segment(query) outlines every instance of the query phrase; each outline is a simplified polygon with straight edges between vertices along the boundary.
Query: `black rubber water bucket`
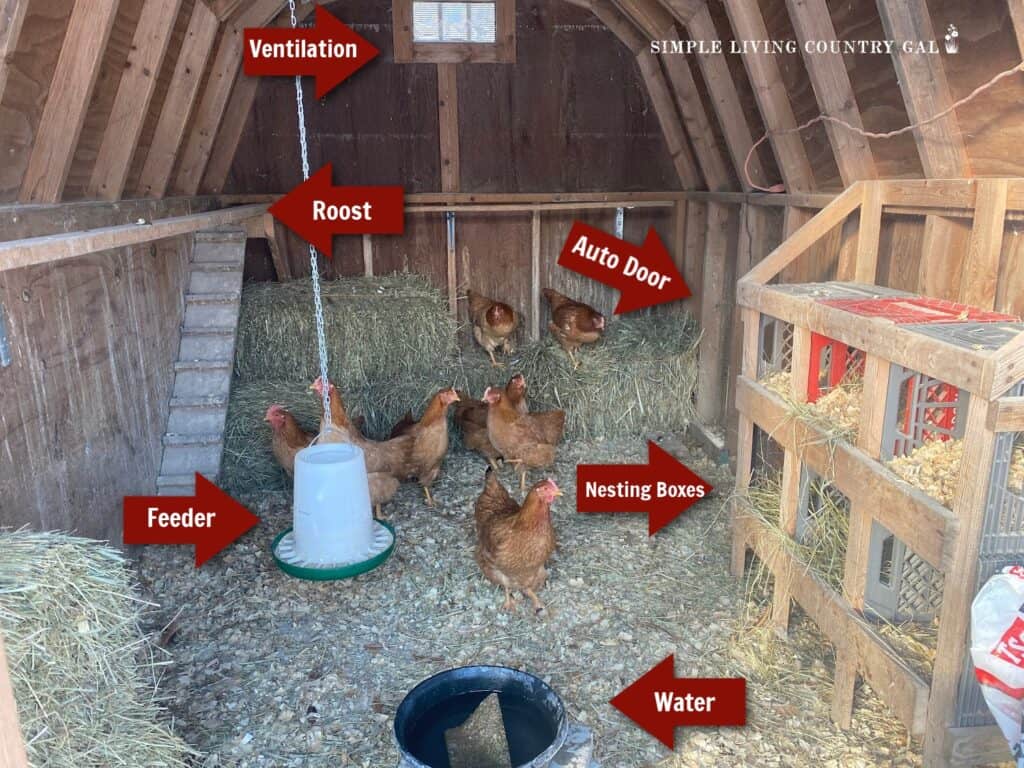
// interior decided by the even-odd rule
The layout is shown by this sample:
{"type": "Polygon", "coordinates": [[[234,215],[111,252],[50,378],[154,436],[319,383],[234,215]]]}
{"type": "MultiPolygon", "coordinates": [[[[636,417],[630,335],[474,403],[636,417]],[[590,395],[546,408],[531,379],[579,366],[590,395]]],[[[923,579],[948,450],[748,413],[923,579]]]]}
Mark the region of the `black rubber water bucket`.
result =
{"type": "Polygon", "coordinates": [[[564,704],[552,688],[537,677],[514,669],[492,666],[472,666],[448,670],[425,680],[408,693],[396,712],[394,730],[399,750],[406,763],[414,768],[449,768],[444,731],[461,725],[490,693],[497,693],[506,731],[512,765],[516,768],[546,768],[565,742],[569,726],[564,704]]]}

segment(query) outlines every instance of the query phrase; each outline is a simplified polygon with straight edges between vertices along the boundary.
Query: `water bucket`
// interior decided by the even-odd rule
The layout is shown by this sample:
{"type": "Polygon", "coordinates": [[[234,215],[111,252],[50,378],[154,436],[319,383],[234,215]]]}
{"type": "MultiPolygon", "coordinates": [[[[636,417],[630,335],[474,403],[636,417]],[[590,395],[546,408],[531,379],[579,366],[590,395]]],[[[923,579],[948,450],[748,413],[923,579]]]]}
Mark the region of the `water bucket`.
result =
{"type": "Polygon", "coordinates": [[[405,766],[412,768],[449,768],[444,732],[462,724],[488,695],[497,692],[508,739],[512,765],[516,768],[546,768],[560,751],[568,735],[569,725],[563,702],[551,687],[533,675],[506,667],[472,666],[448,670],[425,680],[408,693],[396,712],[394,727],[395,738],[405,766]]]}
{"type": "Polygon", "coordinates": [[[363,452],[356,445],[333,443],[314,445],[303,449],[296,454],[294,476],[294,546],[297,559],[310,564],[344,564],[364,560],[373,551],[374,533],[371,502],[363,452]]]}

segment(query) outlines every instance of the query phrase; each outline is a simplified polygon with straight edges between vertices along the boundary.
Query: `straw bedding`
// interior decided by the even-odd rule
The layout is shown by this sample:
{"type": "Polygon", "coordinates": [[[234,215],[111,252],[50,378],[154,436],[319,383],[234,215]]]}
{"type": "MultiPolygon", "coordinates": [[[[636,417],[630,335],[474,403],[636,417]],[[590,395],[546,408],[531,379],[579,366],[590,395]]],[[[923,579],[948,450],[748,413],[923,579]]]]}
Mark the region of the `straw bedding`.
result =
{"type": "Polygon", "coordinates": [[[118,552],[97,542],[59,533],[0,532],[0,628],[4,636],[21,727],[32,765],[51,768],[128,767],[172,768],[185,765],[191,751],[159,721],[160,710],[155,697],[160,662],[154,655],[157,650],[140,628],[141,604],[130,580],[127,565],[118,552]]]}
{"type": "MultiPolygon", "coordinates": [[[[606,438],[639,434],[646,430],[673,431],[684,429],[693,415],[692,395],[696,384],[696,326],[688,316],[648,313],[612,321],[603,341],[582,350],[583,366],[574,372],[561,348],[549,337],[523,345],[502,369],[495,369],[479,347],[455,348],[455,330],[440,294],[417,277],[396,275],[386,278],[340,280],[328,290],[336,301],[326,304],[331,370],[352,415],[364,417],[367,435],[381,439],[409,409],[418,417],[429,398],[441,387],[454,386],[479,398],[488,385],[503,385],[513,373],[522,373],[528,382],[530,407],[534,410],[565,409],[567,439],[606,438]],[[340,297],[352,297],[375,318],[393,312],[402,322],[369,323],[357,317],[340,297]],[[371,287],[379,280],[383,288],[379,294],[371,287]],[[358,332],[344,326],[355,322],[358,332]]],[[[269,404],[279,403],[291,409],[303,427],[316,432],[320,403],[308,389],[317,372],[315,345],[310,339],[312,318],[310,290],[289,285],[268,284],[245,289],[236,370],[226,426],[222,482],[230,491],[273,490],[290,487],[270,452],[269,428],[262,420],[269,404]],[[256,342],[257,329],[266,329],[267,336],[256,342]],[[278,294],[285,308],[276,310],[278,294]]]]}

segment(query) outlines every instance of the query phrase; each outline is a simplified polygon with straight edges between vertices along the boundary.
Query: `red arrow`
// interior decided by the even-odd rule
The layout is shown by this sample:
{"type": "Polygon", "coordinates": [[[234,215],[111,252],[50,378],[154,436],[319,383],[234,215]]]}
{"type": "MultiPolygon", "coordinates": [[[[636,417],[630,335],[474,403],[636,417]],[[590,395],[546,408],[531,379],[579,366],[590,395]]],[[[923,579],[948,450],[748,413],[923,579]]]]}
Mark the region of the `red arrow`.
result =
{"type": "Polygon", "coordinates": [[[250,529],[259,523],[259,518],[203,476],[197,472],[195,476],[196,492],[194,496],[125,496],[124,503],[124,544],[195,544],[195,566],[199,567],[250,529]]]}
{"type": "Polygon", "coordinates": [[[652,441],[648,441],[649,459],[648,464],[593,465],[577,465],[577,511],[583,513],[595,513],[636,511],[648,513],[649,536],[653,534],[671,522],[692,505],[710,493],[713,487],[652,441]]]}
{"type": "Polygon", "coordinates": [[[244,49],[243,72],[251,76],[277,76],[316,75],[316,98],[321,98],[379,54],[379,49],[358,34],[321,6],[317,6],[314,28],[245,28],[244,33],[244,49]]]}
{"type": "Polygon", "coordinates": [[[651,227],[643,244],[636,246],[576,220],[558,260],[558,264],[617,289],[622,293],[613,314],[620,314],[659,304],[689,297],[691,293],[656,231],[651,227]]]}
{"type": "Polygon", "coordinates": [[[271,214],[303,239],[313,245],[328,257],[332,258],[332,237],[336,234],[402,234],[404,230],[404,190],[398,186],[332,186],[332,164],[328,163],[304,182],[282,197],[268,209],[271,214]]]}
{"type": "Polygon", "coordinates": [[[670,749],[674,749],[674,729],[679,726],[741,726],[746,724],[746,681],[741,678],[676,678],[674,674],[674,656],[670,655],[611,700],[611,704],[670,749]]]}

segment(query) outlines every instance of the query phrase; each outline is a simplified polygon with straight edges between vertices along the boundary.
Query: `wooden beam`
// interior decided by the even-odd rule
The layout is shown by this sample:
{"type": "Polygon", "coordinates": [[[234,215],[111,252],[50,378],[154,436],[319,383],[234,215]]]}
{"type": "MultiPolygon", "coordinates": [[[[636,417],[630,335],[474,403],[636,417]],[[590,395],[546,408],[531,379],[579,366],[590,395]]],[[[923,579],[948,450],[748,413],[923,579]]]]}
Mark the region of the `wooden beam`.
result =
{"type": "Polygon", "coordinates": [[[531,274],[530,293],[531,297],[530,314],[530,338],[537,341],[540,337],[540,317],[541,303],[540,299],[541,249],[541,216],[539,211],[533,211],[531,218],[531,274]]]}
{"type": "Polygon", "coordinates": [[[1019,55],[1024,56],[1024,5],[1018,0],[1007,0],[1012,24],[1017,42],[1019,55]]]}
{"type": "Polygon", "coordinates": [[[699,363],[696,408],[698,419],[705,425],[722,423],[724,414],[726,362],[730,336],[733,297],[731,288],[734,283],[735,260],[729,256],[735,247],[734,216],[737,212],[717,203],[708,203],[700,316],[702,332],[698,350],[699,363]]]}
{"type": "MultiPolygon", "coordinates": [[[[797,124],[786,90],[778,64],[773,55],[759,50],[743,53],[743,59],[766,127],[771,134],[770,138],[787,191],[802,191],[814,188],[814,176],[800,137],[797,133],[778,134],[794,129],[797,124]]],[[[736,38],[740,40],[770,40],[765,23],[757,4],[746,0],[725,0],[724,4],[736,38]]]]}
{"type": "Polygon", "coordinates": [[[860,213],[857,246],[854,268],[854,282],[872,285],[876,284],[876,279],[882,209],[880,185],[866,182],[860,213]]]}
{"type": "Polygon", "coordinates": [[[1008,186],[1006,179],[982,179],[977,182],[978,187],[974,220],[967,253],[963,265],[960,296],[961,303],[986,309],[993,309],[995,301],[1002,243],[1004,233],[1008,186]]]}
{"type": "Polygon", "coordinates": [[[283,4],[282,0],[254,0],[232,23],[225,27],[207,79],[205,89],[191,121],[191,129],[186,140],[172,188],[176,194],[193,195],[197,193],[209,160],[215,136],[219,128],[235,81],[241,66],[243,51],[243,30],[248,27],[262,27],[277,15],[283,4]]]}
{"type": "Polygon", "coordinates": [[[229,208],[197,214],[156,220],[148,223],[122,225],[71,233],[31,238],[0,243],[0,272],[32,265],[48,263],[96,252],[159,240],[204,229],[245,222],[266,212],[265,203],[229,208]]]}
{"type": "Polygon", "coordinates": [[[21,187],[19,200],[35,202],[56,202],[60,200],[85,118],[118,7],[118,0],[76,0],[70,18],[21,187]]]}
{"type": "Polygon", "coordinates": [[[1004,397],[997,401],[992,421],[989,425],[994,432],[1009,432],[1024,431],[1024,397],[1017,396],[1004,397]]]}
{"type": "Polygon", "coordinates": [[[460,182],[460,169],[457,64],[437,64],[437,87],[440,153],[441,187],[443,192],[459,191],[460,182]]]}
{"type": "MultiPolygon", "coordinates": [[[[786,4],[803,54],[803,58],[819,107],[823,114],[841,119],[862,130],[863,124],[842,54],[838,52],[809,52],[805,46],[810,41],[835,41],[837,37],[826,0],[787,0],[786,4]]],[[[826,121],[825,127],[844,185],[848,185],[857,180],[876,178],[876,171],[872,151],[866,138],[846,128],[826,121]]]]}
{"type": "Polygon", "coordinates": [[[207,4],[220,22],[226,22],[236,13],[246,0],[198,0],[207,4]]]}
{"type": "Polygon", "coordinates": [[[9,60],[17,47],[29,0],[0,0],[0,102],[2,102],[9,73],[9,60]]]}
{"type": "MultiPolygon", "coordinates": [[[[712,126],[702,102],[689,65],[684,56],[668,56],[663,58],[663,65],[674,93],[676,104],[693,146],[693,151],[709,190],[724,191],[734,187],[723,158],[716,143],[712,126]]],[[[616,0],[619,7],[652,40],[679,40],[673,17],[655,0],[616,0]]]]}
{"type": "Polygon", "coordinates": [[[369,277],[373,277],[374,273],[373,243],[372,236],[365,233],[362,237],[362,251],[364,271],[364,276],[369,277]]]}
{"type": "Polygon", "coordinates": [[[147,197],[164,197],[169,181],[198,91],[204,70],[216,37],[218,19],[203,2],[197,2],[194,7],[178,57],[169,88],[164,100],[152,141],[141,172],[136,194],[147,197]]]}
{"type": "MultiPolygon", "coordinates": [[[[216,135],[202,183],[200,188],[202,192],[216,194],[222,191],[226,182],[244,130],[250,116],[261,78],[247,76],[243,73],[237,78],[220,127],[216,135]]],[[[303,3],[297,7],[296,14],[298,21],[302,22],[316,6],[312,3],[303,3]]],[[[291,27],[290,14],[287,10],[280,15],[274,26],[281,27],[291,27]]]]}
{"type": "Polygon", "coordinates": [[[19,724],[19,720],[2,632],[0,632],[0,764],[6,768],[29,768],[24,739],[19,724]]]}
{"type": "Polygon", "coordinates": [[[277,226],[276,219],[268,213],[262,217],[263,232],[270,249],[271,257],[279,282],[285,282],[294,278],[287,255],[283,250],[277,234],[277,226]]]}
{"type": "MultiPolygon", "coordinates": [[[[753,141],[744,111],[733,79],[723,53],[711,53],[696,57],[708,90],[738,178],[743,189],[748,190],[752,189],[744,169],[753,141]]],[[[720,40],[706,4],[701,2],[686,23],[691,38],[705,41],[710,44],[720,40]]],[[[755,183],[765,187],[770,181],[756,152],[750,156],[748,167],[751,179],[755,183]]]]}
{"type": "Polygon", "coordinates": [[[87,189],[89,195],[98,199],[115,200],[121,198],[130,166],[157,82],[157,78],[182,0],[146,0],[137,25],[128,56],[87,189]]]}
{"type": "MultiPolygon", "coordinates": [[[[948,109],[953,102],[941,57],[906,53],[898,45],[893,47],[892,56],[908,115],[912,123],[920,122],[948,109]]],[[[955,114],[949,114],[945,118],[913,131],[925,175],[934,178],[964,178],[972,175],[964,139],[955,114]]],[[[888,38],[895,40],[937,40],[936,35],[925,0],[876,0],[884,30],[888,38]]]]}

